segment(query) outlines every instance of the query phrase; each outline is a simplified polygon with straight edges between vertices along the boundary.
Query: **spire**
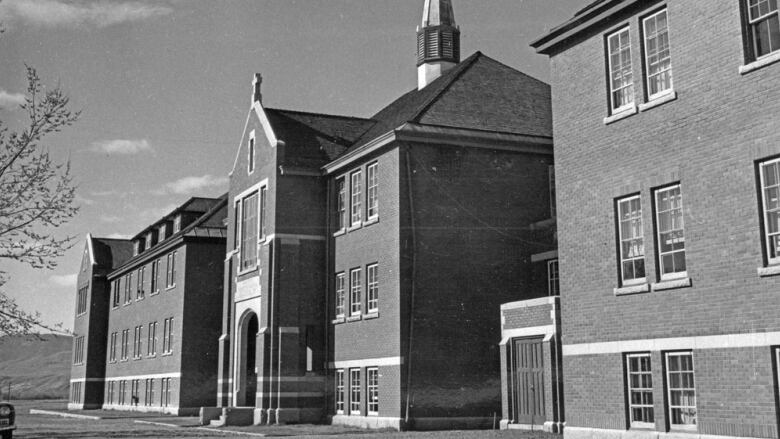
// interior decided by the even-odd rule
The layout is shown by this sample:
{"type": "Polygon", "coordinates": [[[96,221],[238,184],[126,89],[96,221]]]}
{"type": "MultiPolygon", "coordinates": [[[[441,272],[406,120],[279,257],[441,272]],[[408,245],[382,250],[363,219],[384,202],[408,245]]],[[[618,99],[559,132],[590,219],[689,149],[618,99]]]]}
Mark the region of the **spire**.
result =
{"type": "Polygon", "coordinates": [[[455,22],[453,9],[451,0],[425,0],[422,19],[422,24],[417,31],[418,55],[417,59],[418,73],[418,90],[423,88],[460,61],[460,32],[455,22]]]}

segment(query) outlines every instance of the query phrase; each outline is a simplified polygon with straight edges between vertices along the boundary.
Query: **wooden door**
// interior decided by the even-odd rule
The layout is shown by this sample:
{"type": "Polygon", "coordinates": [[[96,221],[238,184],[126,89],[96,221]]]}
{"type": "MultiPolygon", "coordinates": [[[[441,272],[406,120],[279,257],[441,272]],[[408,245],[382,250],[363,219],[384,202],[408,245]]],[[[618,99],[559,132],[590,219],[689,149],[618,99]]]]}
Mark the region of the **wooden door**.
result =
{"type": "Polygon", "coordinates": [[[545,421],[544,392],[543,344],[541,339],[522,339],[514,341],[514,350],[513,373],[515,381],[514,392],[514,418],[516,423],[523,424],[533,424],[542,425],[545,421]]]}

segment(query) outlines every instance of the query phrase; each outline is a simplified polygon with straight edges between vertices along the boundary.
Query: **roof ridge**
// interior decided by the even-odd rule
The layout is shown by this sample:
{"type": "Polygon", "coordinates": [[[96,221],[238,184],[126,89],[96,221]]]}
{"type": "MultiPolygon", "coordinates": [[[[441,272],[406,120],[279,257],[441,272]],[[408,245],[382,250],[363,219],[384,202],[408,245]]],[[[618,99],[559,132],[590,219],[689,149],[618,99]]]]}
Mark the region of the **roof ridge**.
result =
{"type": "Polygon", "coordinates": [[[442,96],[445,91],[449,89],[456,80],[475,63],[475,61],[481,57],[485,56],[481,51],[477,51],[468,57],[456,66],[447,82],[440,86],[442,88],[435,92],[418,107],[410,118],[409,122],[419,122],[419,120],[423,114],[428,109],[442,96]]]}
{"type": "Polygon", "coordinates": [[[365,118],[356,116],[352,116],[332,114],[315,112],[296,110],[277,108],[264,107],[264,110],[298,114],[318,116],[333,118],[348,119],[352,119],[364,121],[372,121],[376,122],[373,118],[365,118]]]}
{"type": "Polygon", "coordinates": [[[120,238],[108,238],[93,236],[90,238],[94,240],[107,241],[118,241],[131,242],[133,238],[126,238],[128,239],[120,238]]]}
{"type": "Polygon", "coordinates": [[[524,72],[520,70],[502,62],[483,53],[483,57],[488,60],[492,61],[502,66],[533,80],[548,86],[549,88],[550,84],[546,82],[524,72]]]}

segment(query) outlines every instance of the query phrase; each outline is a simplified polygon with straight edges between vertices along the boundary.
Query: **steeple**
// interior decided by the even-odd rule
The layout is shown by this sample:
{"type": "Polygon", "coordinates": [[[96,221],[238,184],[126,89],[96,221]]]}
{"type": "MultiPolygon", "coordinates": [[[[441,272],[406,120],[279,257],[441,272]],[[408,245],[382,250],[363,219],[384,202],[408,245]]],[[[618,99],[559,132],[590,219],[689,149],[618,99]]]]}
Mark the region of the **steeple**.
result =
{"type": "Polygon", "coordinates": [[[451,0],[425,0],[421,26],[417,30],[417,40],[418,54],[417,58],[418,74],[418,89],[422,89],[460,61],[460,32],[455,22],[453,9],[451,0]]]}

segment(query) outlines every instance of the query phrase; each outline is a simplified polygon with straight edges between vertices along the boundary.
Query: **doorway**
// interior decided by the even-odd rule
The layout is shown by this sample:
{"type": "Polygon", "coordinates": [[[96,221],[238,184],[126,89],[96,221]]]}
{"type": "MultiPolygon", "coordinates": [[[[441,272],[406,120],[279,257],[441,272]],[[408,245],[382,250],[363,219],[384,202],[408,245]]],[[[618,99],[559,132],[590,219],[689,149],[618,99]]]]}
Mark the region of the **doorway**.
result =
{"type": "Polygon", "coordinates": [[[541,425],[545,423],[544,384],[543,339],[515,339],[513,343],[513,354],[512,369],[515,383],[513,390],[513,406],[515,422],[519,424],[531,424],[541,425]]]}
{"type": "Polygon", "coordinates": [[[236,390],[236,406],[255,406],[256,402],[257,384],[257,367],[256,363],[257,341],[257,335],[259,327],[258,319],[256,313],[250,312],[243,318],[239,327],[240,331],[240,359],[237,370],[239,375],[238,386],[236,390]]]}

